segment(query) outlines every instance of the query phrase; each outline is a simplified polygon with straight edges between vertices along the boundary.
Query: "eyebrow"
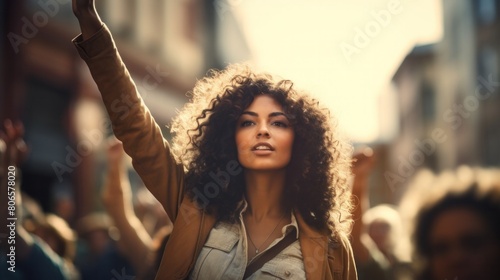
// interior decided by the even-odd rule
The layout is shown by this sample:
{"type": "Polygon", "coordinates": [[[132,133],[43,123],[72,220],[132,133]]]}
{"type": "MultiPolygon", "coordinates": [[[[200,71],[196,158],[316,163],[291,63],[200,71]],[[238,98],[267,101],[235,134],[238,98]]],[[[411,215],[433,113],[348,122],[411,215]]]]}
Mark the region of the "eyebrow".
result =
{"type": "MultiPolygon", "coordinates": [[[[269,114],[268,117],[285,116],[286,118],[286,115],[282,112],[273,112],[269,114]]],[[[245,111],[241,114],[244,115],[248,115],[257,117],[259,115],[255,112],[251,111],[245,111]]]]}

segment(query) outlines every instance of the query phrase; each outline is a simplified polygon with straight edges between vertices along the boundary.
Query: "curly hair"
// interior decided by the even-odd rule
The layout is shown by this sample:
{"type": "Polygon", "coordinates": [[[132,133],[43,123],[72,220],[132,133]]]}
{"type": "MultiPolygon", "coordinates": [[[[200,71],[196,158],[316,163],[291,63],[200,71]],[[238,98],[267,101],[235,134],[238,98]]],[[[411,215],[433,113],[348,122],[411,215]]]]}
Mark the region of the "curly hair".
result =
{"type": "MultiPolygon", "coordinates": [[[[483,218],[486,225],[493,231],[495,240],[500,240],[500,221],[498,218],[500,215],[500,186],[499,182],[490,183],[482,185],[480,180],[476,180],[467,185],[459,185],[450,186],[448,191],[429,198],[427,202],[423,205],[415,220],[416,224],[414,232],[415,256],[418,263],[419,279],[430,279],[431,269],[429,262],[433,254],[430,239],[430,233],[438,217],[449,210],[460,208],[464,208],[474,212],[483,218]]],[[[460,182],[455,183],[460,184],[460,182]]]]}
{"type": "Polygon", "coordinates": [[[287,169],[287,179],[284,196],[289,207],[298,210],[308,225],[333,237],[349,231],[351,220],[351,203],[347,180],[350,173],[350,158],[351,146],[336,129],[336,124],[330,117],[328,110],[320,107],[318,101],[295,89],[291,81],[278,79],[268,74],[255,72],[247,64],[232,64],[222,71],[211,70],[208,76],[198,81],[190,95],[191,100],[179,113],[173,121],[171,130],[174,135],[172,150],[186,170],[185,192],[193,199],[199,199],[199,194],[205,192],[206,196],[203,206],[206,211],[215,211],[218,220],[235,221],[238,207],[243,198],[245,183],[242,172],[228,178],[222,178],[217,175],[232,163],[237,163],[238,157],[235,140],[236,123],[242,113],[252,102],[257,95],[264,94],[269,95],[280,104],[294,129],[295,138],[292,150],[292,157],[287,169]],[[215,181],[224,182],[219,189],[213,189],[208,193],[207,186],[215,181]]]}

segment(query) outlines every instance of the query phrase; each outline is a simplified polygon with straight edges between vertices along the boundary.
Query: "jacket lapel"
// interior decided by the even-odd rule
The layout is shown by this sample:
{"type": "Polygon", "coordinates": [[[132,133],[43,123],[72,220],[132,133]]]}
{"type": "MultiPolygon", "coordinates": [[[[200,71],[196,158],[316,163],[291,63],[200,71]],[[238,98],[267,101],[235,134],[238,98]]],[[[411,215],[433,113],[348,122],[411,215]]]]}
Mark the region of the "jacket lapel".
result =
{"type": "Polygon", "coordinates": [[[215,217],[211,215],[206,214],[192,202],[189,198],[185,197],[179,209],[178,215],[175,220],[173,230],[170,236],[162,257],[161,263],[155,279],[183,279],[187,278],[190,271],[194,265],[197,257],[211,230],[215,224],[215,217]]]}
{"type": "MultiPolygon", "coordinates": [[[[196,260],[196,259],[216,221],[215,216],[206,214],[200,209],[189,199],[184,199],[180,207],[178,216],[174,223],[174,228],[167,244],[165,248],[159,269],[155,279],[186,279],[196,260]]],[[[311,228],[307,225],[298,211],[294,211],[299,229],[299,240],[301,247],[306,275],[306,279],[332,279],[331,273],[326,275],[328,261],[328,236],[318,232],[311,228]]]]}
{"type": "Polygon", "coordinates": [[[299,240],[303,257],[304,266],[307,279],[331,279],[331,274],[328,278],[325,274],[327,270],[328,258],[327,254],[328,252],[328,237],[326,234],[322,234],[316,231],[307,225],[298,211],[294,211],[295,217],[296,217],[299,229],[299,240]]]}

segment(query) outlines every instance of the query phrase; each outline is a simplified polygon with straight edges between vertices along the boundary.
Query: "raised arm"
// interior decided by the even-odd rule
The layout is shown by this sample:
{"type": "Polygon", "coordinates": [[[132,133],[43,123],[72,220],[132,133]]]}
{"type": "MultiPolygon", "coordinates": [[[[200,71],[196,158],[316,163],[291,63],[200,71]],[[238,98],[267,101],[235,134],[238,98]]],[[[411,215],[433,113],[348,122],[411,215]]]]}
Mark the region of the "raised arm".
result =
{"type": "Polygon", "coordinates": [[[175,220],[182,195],[182,189],[184,174],[182,165],[178,164],[171,154],[169,146],[163,137],[159,127],[141,98],[129,73],[122,61],[109,31],[100,19],[95,7],[93,0],[73,0],[73,11],[79,22],[82,34],[73,40],[80,55],[87,64],[94,79],[102,95],[103,101],[112,123],[114,134],[123,144],[125,152],[132,157],[134,167],[146,186],[164,207],[171,220],[175,220]]]}
{"type": "Polygon", "coordinates": [[[355,206],[353,213],[353,220],[354,222],[351,234],[352,236],[352,242],[351,242],[355,258],[358,264],[362,264],[367,263],[370,259],[370,255],[368,250],[362,241],[363,225],[362,217],[364,212],[369,208],[369,202],[367,194],[368,178],[373,167],[374,163],[372,152],[368,150],[363,151],[354,155],[354,160],[352,169],[354,177],[354,180],[352,190],[352,195],[354,196],[355,206]]]}
{"type": "MultiPolygon", "coordinates": [[[[6,274],[0,273],[0,275],[8,275],[7,279],[16,278],[15,274],[21,272],[25,279],[50,279],[59,280],[70,279],[70,273],[64,264],[64,260],[50,249],[51,248],[40,239],[36,239],[27,232],[22,225],[22,208],[20,178],[21,176],[19,167],[27,152],[27,148],[23,139],[24,129],[20,122],[13,123],[7,119],[1,128],[0,126],[0,169],[0,190],[2,203],[0,204],[3,208],[2,213],[3,228],[14,231],[15,233],[15,239],[5,239],[5,242],[0,242],[1,248],[0,253],[4,256],[14,255],[13,260],[8,256],[6,274]],[[5,214],[4,210],[7,210],[7,205],[15,207],[5,214]],[[15,201],[15,204],[7,203],[9,201],[15,201]],[[2,177],[4,170],[10,172],[5,172],[2,177]]],[[[7,235],[12,236],[12,232],[7,235]]]]}
{"type": "Polygon", "coordinates": [[[108,167],[102,196],[104,205],[108,213],[120,231],[120,238],[117,243],[121,252],[125,255],[132,265],[138,275],[144,275],[150,268],[144,261],[154,254],[153,242],[140,220],[136,216],[133,208],[131,188],[123,162],[124,153],[122,143],[115,139],[108,141],[108,167]]]}
{"type": "Polygon", "coordinates": [[[369,236],[362,231],[364,226],[362,218],[364,213],[370,208],[368,194],[368,182],[369,176],[373,170],[375,162],[372,148],[366,148],[354,156],[354,161],[352,170],[355,177],[354,178],[352,193],[357,204],[353,212],[353,218],[354,222],[351,234],[352,236],[352,246],[359,278],[368,279],[387,279],[386,270],[387,268],[380,263],[374,258],[377,251],[377,248],[369,236]]]}
{"type": "MultiPolygon", "coordinates": [[[[29,254],[33,245],[33,239],[24,229],[21,225],[21,216],[19,212],[21,212],[19,182],[20,175],[19,167],[26,152],[26,146],[23,139],[24,129],[21,123],[14,123],[10,120],[6,120],[0,130],[0,145],[3,151],[0,154],[1,163],[0,188],[2,200],[1,205],[6,207],[2,211],[2,221],[12,221],[12,213],[17,214],[19,220],[15,222],[16,226],[14,228],[18,237],[15,241],[16,255],[21,259],[26,258],[29,254]],[[14,211],[6,212],[7,208],[6,205],[14,205],[14,211]],[[15,179],[13,180],[8,180],[8,176],[15,179]],[[10,203],[15,202],[15,204],[10,203]]],[[[2,244],[2,251],[9,251],[10,247],[8,244],[15,244],[6,242],[2,244]]],[[[4,225],[2,232],[8,228],[4,225]]]]}

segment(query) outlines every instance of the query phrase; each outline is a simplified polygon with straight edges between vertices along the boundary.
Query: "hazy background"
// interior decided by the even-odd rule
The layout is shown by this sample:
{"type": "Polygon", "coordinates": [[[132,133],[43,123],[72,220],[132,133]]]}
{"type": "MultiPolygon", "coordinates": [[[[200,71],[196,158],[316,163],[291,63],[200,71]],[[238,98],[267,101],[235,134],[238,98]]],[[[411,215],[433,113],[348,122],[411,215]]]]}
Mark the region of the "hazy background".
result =
{"type": "MultiPolygon", "coordinates": [[[[247,61],[260,68],[294,81],[298,87],[308,90],[337,116],[341,127],[357,147],[368,145],[374,148],[377,158],[377,168],[371,179],[370,194],[373,204],[388,202],[397,203],[412,177],[423,167],[436,172],[462,165],[498,167],[500,163],[500,82],[499,65],[500,0],[377,0],[373,1],[295,0],[97,0],[98,10],[115,37],[119,49],[156,121],[163,127],[165,137],[170,137],[167,125],[187,100],[185,95],[210,68],[222,68],[229,63],[247,61]]],[[[79,31],[68,0],[0,1],[0,30],[3,40],[0,49],[0,119],[17,119],[24,123],[30,152],[23,168],[23,189],[42,202],[45,210],[58,213],[70,221],[101,208],[97,195],[102,184],[102,172],[105,167],[103,139],[111,134],[98,92],[85,66],[70,41],[79,31]]]]}

